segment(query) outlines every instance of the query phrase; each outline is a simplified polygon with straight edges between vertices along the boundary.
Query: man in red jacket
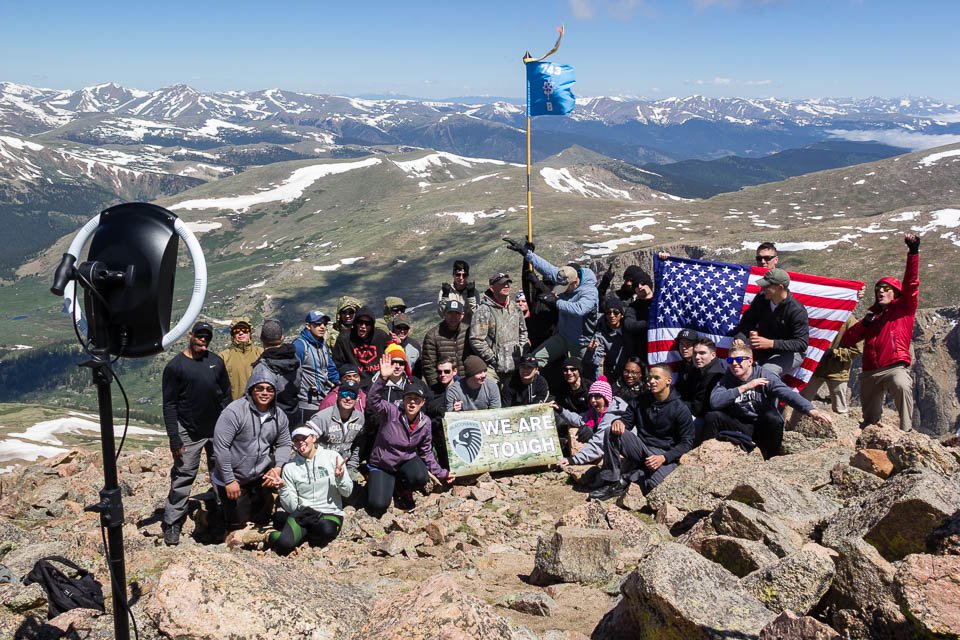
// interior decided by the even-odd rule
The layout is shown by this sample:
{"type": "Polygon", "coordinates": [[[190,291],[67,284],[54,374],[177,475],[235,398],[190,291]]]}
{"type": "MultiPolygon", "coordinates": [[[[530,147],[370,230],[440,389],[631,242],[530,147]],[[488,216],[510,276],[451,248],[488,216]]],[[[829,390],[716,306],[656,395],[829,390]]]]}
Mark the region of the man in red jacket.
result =
{"type": "Polygon", "coordinates": [[[849,347],[864,340],[861,381],[861,403],[863,410],[863,426],[880,422],[886,392],[891,393],[900,417],[901,430],[910,430],[914,403],[912,378],[908,369],[911,364],[910,346],[919,297],[919,250],[920,238],[914,234],[905,234],[904,239],[908,252],[903,283],[891,276],[882,277],[875,286],[875,302],[868,310],[865,317],[846,331],[840,346],[849,347]]]}

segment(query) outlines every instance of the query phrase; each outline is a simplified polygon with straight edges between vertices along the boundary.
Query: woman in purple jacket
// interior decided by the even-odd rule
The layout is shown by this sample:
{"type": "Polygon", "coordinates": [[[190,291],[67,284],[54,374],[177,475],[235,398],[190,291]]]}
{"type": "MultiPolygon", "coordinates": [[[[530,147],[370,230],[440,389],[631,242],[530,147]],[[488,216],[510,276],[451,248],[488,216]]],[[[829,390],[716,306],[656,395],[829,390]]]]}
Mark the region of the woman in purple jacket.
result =
{"type": "Polygon", "coordinates": [[[376,413],[380,427],[367,463],[369,468],[367,512],[377,518],[385,512],[393,496],[398,509],[409,509],[413,507],[412,490],[425,486],[429,480],[428,471],[444,484],[451,484],[456,476],[439,465],[432,450],[431,422],[422,410],[425,404],[427,391],[422,382],[414,377],[405,385],[400,409],[384,399],[383,394],[386,379],[392,375],[393,370],[390,354],[384,354],[380,359],[380,375],[370,387],[367,397],[369,409],[376,413]],[[395,485],[399,478],[400,486],[395,485]]]}

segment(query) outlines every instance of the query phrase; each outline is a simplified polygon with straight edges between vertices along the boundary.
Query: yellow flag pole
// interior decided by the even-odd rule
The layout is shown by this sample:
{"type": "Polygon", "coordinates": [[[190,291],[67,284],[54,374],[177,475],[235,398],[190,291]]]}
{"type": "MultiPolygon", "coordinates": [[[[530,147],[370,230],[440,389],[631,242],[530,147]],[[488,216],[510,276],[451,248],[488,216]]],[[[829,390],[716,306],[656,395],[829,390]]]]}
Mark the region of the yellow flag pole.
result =
{"type": "MultiPolygon", "coordinates": [[[[527,219],[527,242],[533,242],[532,207],[531,172],[532,161],[531,148],[531,127],[530,104],[530,88],[528,81],[526,95],[526,175],[527,219]]],[[[558,50],[564,33],[564,26],[558,27],[558,37],[552,49],[542,56],[538,58],[532,57],[529,52],[526,52],[522,59],[525,64],[542,61],[554,53],[558,50]]]]}

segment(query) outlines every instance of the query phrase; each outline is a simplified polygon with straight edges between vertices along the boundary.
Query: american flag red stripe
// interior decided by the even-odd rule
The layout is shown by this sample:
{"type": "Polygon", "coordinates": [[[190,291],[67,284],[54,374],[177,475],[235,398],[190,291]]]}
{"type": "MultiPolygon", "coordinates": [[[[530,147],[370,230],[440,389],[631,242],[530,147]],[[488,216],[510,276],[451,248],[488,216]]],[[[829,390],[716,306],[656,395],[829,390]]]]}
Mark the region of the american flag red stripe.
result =
{"type": "MultiPolygon", "coordinates": [[[[768,269],[754,266],[747,267],[717,262],[672,258],[654,260],[657,280],[648,333],[648,358],[650,363],[680,360],[673,343],[681,328],[689,327],[718,344],[718,355],[724,358],[732,341],[731,316],[716,322],[697,319],[693,322],[687,314],[689,305],[676,303],[677,296],[690,296],[705,303],[697,308],[719,309],[725,306],[730,295],[739,295],[739,314],[743,313],[761,289],[756,283],[768,269]],[[682,285],[671,287],[671,274],[679,274],[684,278],[682,285]],[[733,281],[746,275],[738,288],[733,281]],[[666,299],[659,299],[662,291],[666,299]]],[[[792,272],[788,272],[791,278],[790,291],[806,308],[809,318],[810,340],[802,365],[795,373],[784,377],[786,384],[799,388],[808,382],[825,351],[830,347],[837,333],[857,304],[863,282],[792,272]]]]}

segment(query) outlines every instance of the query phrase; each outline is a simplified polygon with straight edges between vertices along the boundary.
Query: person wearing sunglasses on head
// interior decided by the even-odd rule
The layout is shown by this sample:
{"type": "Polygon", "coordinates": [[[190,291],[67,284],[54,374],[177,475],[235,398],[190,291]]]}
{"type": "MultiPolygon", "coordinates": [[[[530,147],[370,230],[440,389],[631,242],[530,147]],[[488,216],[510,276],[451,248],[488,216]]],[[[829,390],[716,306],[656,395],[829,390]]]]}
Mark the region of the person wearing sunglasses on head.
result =
{"type": "Polygon", "coordinates": [[[457,300],[464,307],[464,315],[463,322],[469,325],[473,313],[478,307],[480,300],[480,295],[476,289],[475,282],[469,280],[470,266],[465,260],[459,259],[454,261],[452,269],[452,282],[443,282],[438,296],[437,312],[442,319],[446,312],[446,302],[450,300],[457,300]]]}
{"type": "Polygon", "coordinates": [[[375,328],[375,316],[370,308],[362,307],[356,314],[353,326],[349,332],[341,333],[335,345],[332,353],[334,361],[338,367],[348,363],[354,364],[357,368],[361,378],[360,384],[363,389],[369,389],[375,374],[379,369],[379,360],[390,341],[390,337],[388,333],[375,328]]]}
{"type": "Polygon", "coordinates": [[[331,388],[339,382],[339,373],[331,353],[325,342],[326,334],[330,321],[330,316],[319,310],[314,309],[308,313],[301,333],[293,342],[296,354],[301,366],[299,401],[300,418],[296,423],[303,423],[319,410],[321,402],[331,388]]]}
{"type": "Polygon", "coordinates": [[[305,425],[313,430],[317,435],[317,442],[321,447],[334,451],[346,461],[347,472],[352,480],[356,481],[358,477],[365,421],[363,411],[358,408],[358,401],[361,391],[359,383],[351,378],[341,382],[336,391],[336,400],[334,405],[320,410],[305,425]]]}
{"type": "Polygon", "coordinates": [[[882,277],[874,286],[875,300],[863,318],[847,330],[841,341],[841,347],[851,347],[863,340],[862,372],[860,380],[863,415],[862,426],[879,423],[886,393],[893,395],[901,430],[911,430],[914,405],[913,382],[909,370],[912,360],[910,350],[914,324],[919,302],[919,256],[920,236],[906,233],[903,240],[908,248],[903,282],[892,276],[882,277]]]}
{"type": "Polygon", "coordinates": [[[213,440],[216,459],[216,472],[213,479],[221,501],[226,529],[231,532],[244,528],[249,522],[260,526],[271,521],[276,490],[282,486],[281,469],[290,458],[292,445],[289,425],[286,415],[276,407],[277,378],[272,372],[263,369],[249,379],[245,397],[232,402],[222,412],[215,426],[213,440]]]}
{"type": "Polygon", "coordinates": [[[748,451],[758,446],[764,458],[768,459],[779,454],[783,437],[784,421],[777,404],[782,401],[797,411],[810,416],[817,422],[829,425],[832,421],[829,415],[814,408],[810,402],[784,383],[778,376],[754,363],[753,352],[748,345],[736,344],[730,348],[727,359],[728,369],[710,394],[710,410],[704,415],[702,439],[716,438],[732,441],[748,451]]]}
{"type": "Polygon", "coordinates": [[[230,327],[231,345],[218,354],[224,361],[230,379],[233,401],[244,396],[246,383],[252,372],[255,363],[261,356],[264,349],[255,344],[252,338],[252,326],[248,318],[237,318],[230,327]]]}

